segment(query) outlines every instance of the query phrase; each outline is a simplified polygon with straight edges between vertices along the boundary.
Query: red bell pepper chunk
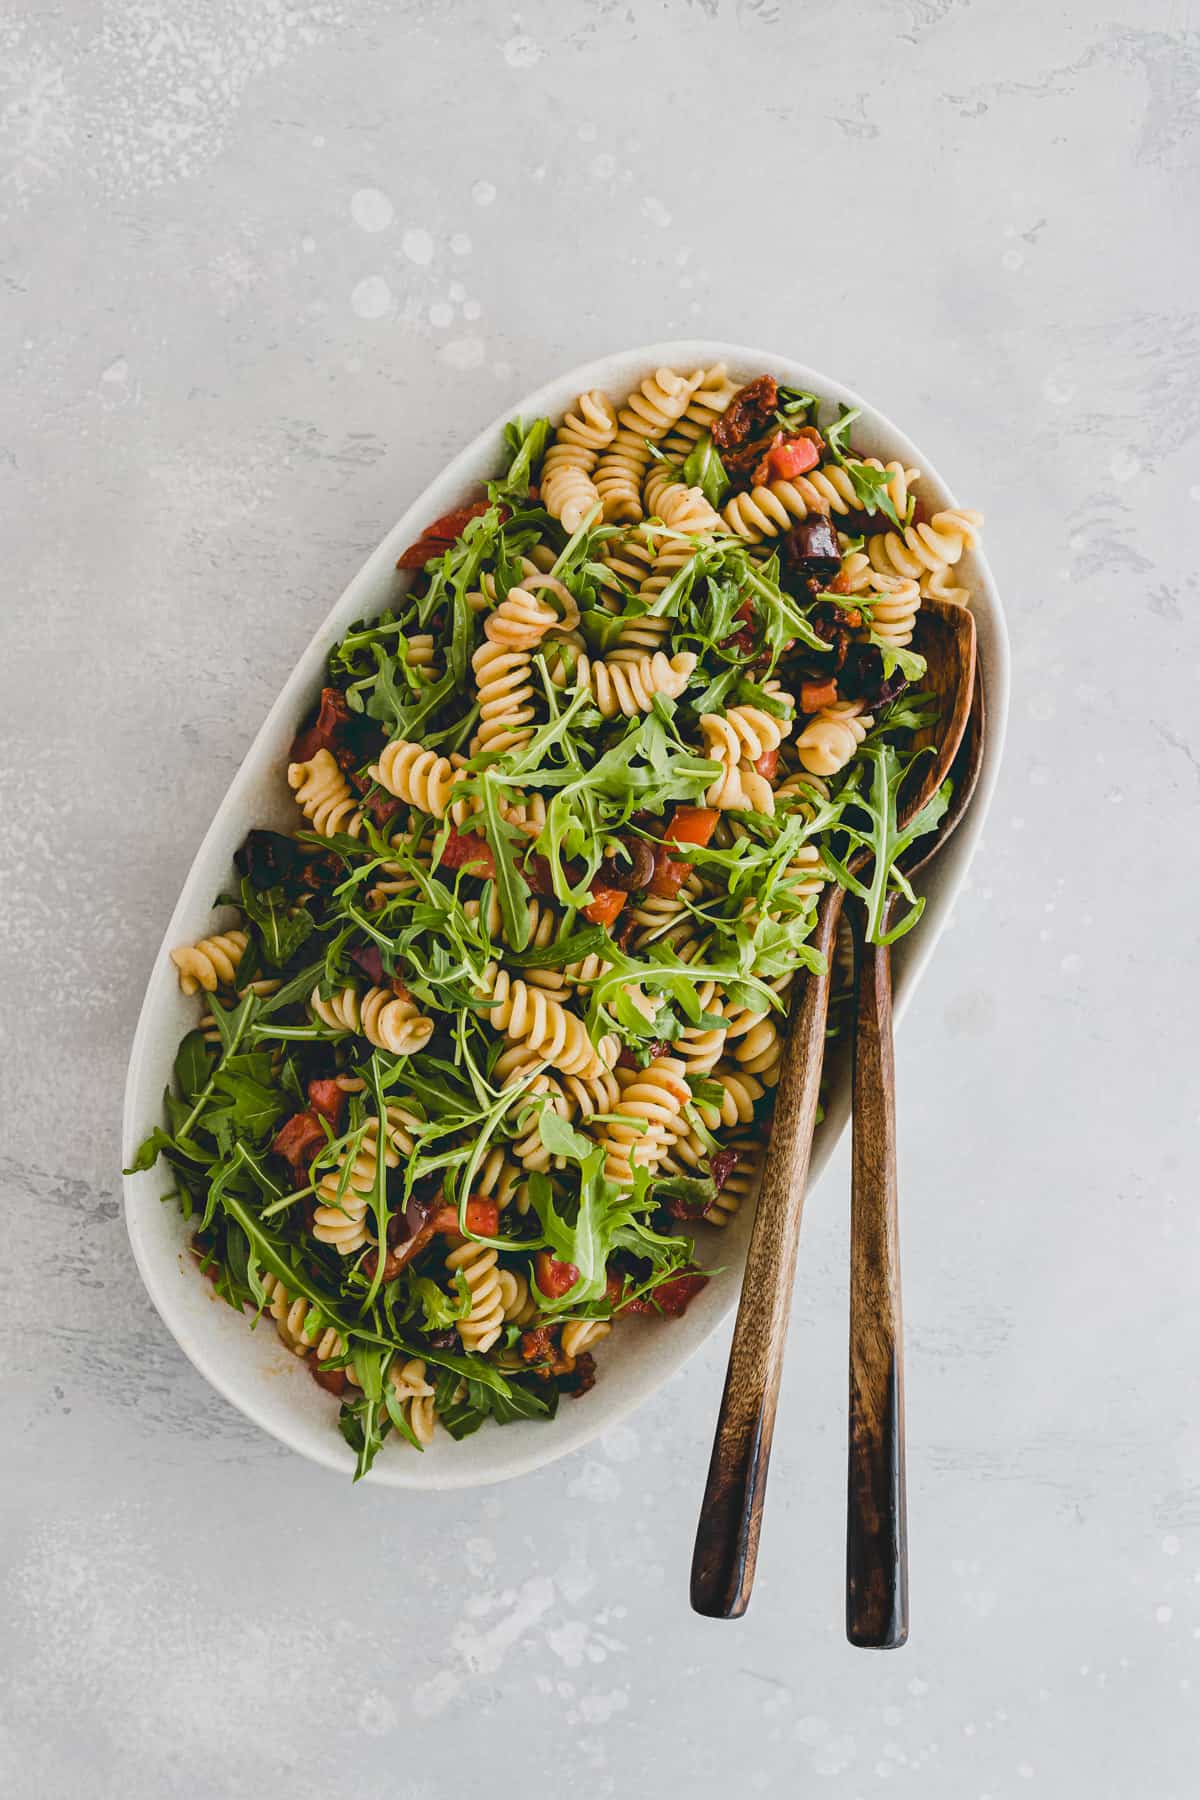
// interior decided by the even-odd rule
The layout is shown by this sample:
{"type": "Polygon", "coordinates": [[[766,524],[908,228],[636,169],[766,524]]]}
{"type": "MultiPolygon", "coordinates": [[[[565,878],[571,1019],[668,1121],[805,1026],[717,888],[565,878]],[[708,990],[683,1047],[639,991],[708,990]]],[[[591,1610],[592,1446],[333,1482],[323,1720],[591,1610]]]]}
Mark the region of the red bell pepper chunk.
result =
{"type": "Polygon", "coordinates": [[[461,834],[452,828],[441,855],[440,866],[452,870],[470,866],[471,872],[481,879],[492,879],[495,875],[495,865],[493,853],[486,839],[475,833],[461,834]]]}
{"type": "Polygon", "coordinates": [[[686,806],[677,806],[665,832],[667,838],[679,844],[693,844],[700,847],[708,846],[721,816],[717,809],[686,806]]]}
{"type": "Polygon", "coordinates": [[[611,925],[625,905],[628,895],[622,890],[595,884],[591,890],[592,897],[590,902],[581,909],[584,917],[592,923],[607,927],[611,925]]]}
{"type": "MultiPolygon", "coordinates": [[[[498,1233],[499,1217],[498,1203],[491,1199],[472,1197],[467,1201],[465,1212],[465,1224],[467,1230],[480,1236],[494,1236],[498,1233]]],[[[435,1233],[456,1234],[460,1231],[458,1207],[445,1205],[436,1210],[430,1221],[435,1233]]]]}
{"type": "Polygon", "coordinates": [[[537,1286],[543,1295],[552,1299],[562,1298],[579,1280],[579,1270],[574,1264],[557,1259],[546,1250],[539,1250],[534,1257],[534,1269],[537,1286]]]}
{"type": "Polygon", "coordinates": [[[820,460],[818,447],[807,438],[797,437],[785,441],[772,447],[768,454],[768,461],[772,475],[776,478],[784,480],[791,479],[814,468],[820,460]]]}
{"type": "Polygon", "coordinates": [[[837,681],[831,678],[823,681],[807,681],[800,684],[799,705],[802,712],[809,714],[813,713],[836,702],[838,697],[837,681]]]}

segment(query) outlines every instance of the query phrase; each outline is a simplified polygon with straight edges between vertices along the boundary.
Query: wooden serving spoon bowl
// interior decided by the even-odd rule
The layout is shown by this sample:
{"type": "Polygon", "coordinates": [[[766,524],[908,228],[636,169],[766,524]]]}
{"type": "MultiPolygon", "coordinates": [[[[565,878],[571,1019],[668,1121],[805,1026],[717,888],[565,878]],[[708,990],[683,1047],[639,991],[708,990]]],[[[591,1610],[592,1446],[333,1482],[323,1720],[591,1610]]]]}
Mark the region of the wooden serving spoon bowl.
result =
{"type": "MultiPolygon", "coordinates": [[[[752,1589],[809,1162],[817,1112],[836,935],[845,889],[831,882],[821,896],[812,943],[825,957],[825,972],[799,983],[777,1089],[773,1122],[747,1255],[740,1299],[692,1562],[691,1605],[704,1616],[733,1619],[746,1611],[752,1589]]],[[[911,820],[946,778],[966,729],[975,685],[975,627],[969,612],[932,599],[921,604],[915,645],[928,661],[922,687],[940,698],[939,722],[929,735],[937,753],[917,763],[912,795],[902,796],[901,823],[911,820]]]]}

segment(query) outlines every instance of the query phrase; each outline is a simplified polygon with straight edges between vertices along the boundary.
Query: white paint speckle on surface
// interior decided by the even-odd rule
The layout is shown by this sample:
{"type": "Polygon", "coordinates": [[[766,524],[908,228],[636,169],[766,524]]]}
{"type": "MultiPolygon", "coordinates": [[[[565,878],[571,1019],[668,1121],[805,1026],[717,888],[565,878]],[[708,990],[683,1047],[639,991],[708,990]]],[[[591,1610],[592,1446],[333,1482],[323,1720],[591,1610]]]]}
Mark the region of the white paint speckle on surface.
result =
{"type": "Polygon", "coordinates": [[[1,1337],[5,1531],[0,1554],[0,1791],[6,1800],[443,1799],[478,1765],[526,1786],[547,1768],[588,1800],[669,1784],[699,1800],[745,1792],[1010,1800],[1016,1792],[1183,1800],[1195,1791],[1195,1656],[1200,1637],[1200,1442],[1189,1399],[1200,1239],[1187,1199],[1198,1106],[1186,1093],[1196,887],[1200,344],[1194,190],[1200,131],[1200,45],[1174,0],[1116,0],[1105,10],[946,0],[802,9],[770,0],[520,0],[520,13],[474,0],[150,0],[127,6],[21,0],[0,19],[0,207],[4,215],[4,521],[0,1030],[8,1085],[0,1135],[0,1202],[29,1229],[7,1233],[1,1337]],[[499,405],[601,349],[695,328],[789,350],[859,387],[926,444],[964,503],[979,504],[1013,628],[1015,706],[995,822],[897,1042],[912,1575],[911,1644],[880,1661],[841,1641],[847,1158],[808,1199],[753,1607],[735,1629],[690,1614],[687,1567],[725,1359],[715,1341],[659,1397],[575,1458],[497,1490],[417,1496],[356,1489],[290,1456],[235,1414],[183,1360],[142,1294],[120,1219],[118,1096],[143,984],[192,851],[298,651],[401,508],[499,405]],[[802,168],[821,215],[820,250],[719,135],[726,95],[752,96],[755,169],[802,168]],[[1142,923],[1132,929],[1122,866],[1151,870],[1142,923]]]}
{"type": "Polygon", "coordinates": [[[439,359],[446,364],[461,371],[467,371],[479,367],[485,360],[485,345],[479,337],[467,336],[446,342],[438,352],[439,359]]]}
{"type": "Polygon", "coordinates": [[[395,210],[391,199],[378,188],[361,188],[353,194],[350,204],[351,215],[356,225],[366,232],[374,234],[384,231],[391,225],[395,215],[395,210]]]}
{"type": "Polygon", "coordinates": [[[404,255],[409,261],[421,267],[427,266],[433,261],[435,245],[432,236],[426,229],[419,227],[405,229],[401,241],[401,248],[404,255]]]}
{"type": "Polygon", "coordinates": [[[519,70],[530,69],[541,59],[542,51],[536,42],[526,34],[516,33],[503,44],[503,58],[510,68],[519,70]]]}
{"type": "Polygon", "coordinates": [[[391,311],[394,303],[391,289],[386,279],[378,275],[366,276],[354,286],[351,296],[351,307],[357,316],[366,320],[380,319],[391,311]]]}

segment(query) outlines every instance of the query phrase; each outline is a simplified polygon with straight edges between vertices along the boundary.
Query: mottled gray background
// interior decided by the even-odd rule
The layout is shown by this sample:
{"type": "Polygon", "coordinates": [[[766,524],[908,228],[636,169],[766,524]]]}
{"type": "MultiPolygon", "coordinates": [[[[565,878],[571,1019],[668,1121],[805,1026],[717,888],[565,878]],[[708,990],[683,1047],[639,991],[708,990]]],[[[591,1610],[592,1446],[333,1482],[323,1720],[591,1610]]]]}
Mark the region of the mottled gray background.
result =
{"type": "Polygon", "coordinates": [[[338,0],[28,0],[0,19],[4,556],[0,951],[4,1578],[0,1788],[9,1797],[319,1796],[413,1800],[555,1788],[581,1796],[750,1793],[1179,1800],[1196,1792],[1200,1616],[1200,1442],[1196,1433],[1195,980],[1200,362],[1196,246],[1200,25],[1194,5],[944,0],[499,5],[338,0]],[[443,1498],[352,1490],[269,1442],[205,1388],[155,1317],[133,1270],[119,1208],[118,1119],[124,1064],[148,966],[196,843],[283,677],[350,572],[442,460],[523,390],[595,351],[692,331],[774,346],[842,375],[925,442],[963,499],[981,506],[1015,641],[1015,698],[1008,763],[983,853],[901,1041],[913,1592],[911,1647],[887,1658],[850,1651],[841,1632],[846,1223],[844,1158],[811,1203],[756,1599],[744,1623],[718,1626],[688,1614],[687,1570],[725,1343],[594,1450],[510,1487],[443,1498]]]}

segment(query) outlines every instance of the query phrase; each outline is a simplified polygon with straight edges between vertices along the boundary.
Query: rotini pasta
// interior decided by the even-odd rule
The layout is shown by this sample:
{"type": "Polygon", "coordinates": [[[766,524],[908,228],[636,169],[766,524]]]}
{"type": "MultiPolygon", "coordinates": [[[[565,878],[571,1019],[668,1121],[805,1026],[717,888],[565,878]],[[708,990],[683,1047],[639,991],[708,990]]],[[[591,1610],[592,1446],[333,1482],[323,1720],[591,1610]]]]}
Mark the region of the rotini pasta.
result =
{"type": "Polygon", "coordinates": [[[796,740],[796,749],[803,767],[811,773],[821,776],[830,776],[839,772],[851,759],[873,723],[872,716],[865,714],[862,701],[839,701],[821,709],[811,718],[796,740]]]}
{"type": "Polygon", "coordinates": [[[356,838],[362,831],[363,815],[353,799],[348,785],[330,752],[321,747],[309,762],[289,765],[288,781],[305,816],[314,831],[323,836],[341,833],[356,838]]]}
{"type": "MultiPolygon", "coordinates": [[[[932,597],[968,600],[979,513],[929,508],[919,472],[898,459],[860,458],[821,402],[759,374],[742,383],[722,366],[649,372],[617,407],[598,388],[582,393],[558,426],[536,420],[507,430],[508,465],[404,551],[386,612],[356,621],[330,652],[320,702],[299,724],[286,774],[298,808],[291,832],[252,831],[237,852],[230,922],[169,954],[200,1023],[174,1068],[178,1091],[138,1164],[164,1154],[196,1223],[196,1251],[220,1298],[269,1316],[281,1342],[341,1407],[341,1431],[363,1475],[385,1439],[442,1456],[487,1420],[524,1430],[591,1386],[611,1335],[644,1312],[675,1317],[704,1286],[697,1247],[753,1198],[775,1097],[794,982],[805,981],[820,899],[862,844],[891,841],[882,809],[915,756],[913,726],[928,702],[895,702],[919,674],[932,597]]],[[[882,901],[912,923],[910,891],[889,864],[869,888],[867,930],[882,935],[882,901]]],[[[836,994],[849,993],[839,941],[836,994]]]]}
{"type": "Polygon", "coordinates": [[[201,939],[194,944],[177,947],[170,953],[172,962],[176,965],[180,990],[189,997],[200,991],[213,994],[221,987],[231,988],[249,940],[246,931],[237,929],[201,939]]]}
{"type": "Polygon", "coordinates": [[[601,452],[610,445],[617,433],[617,418],[606,396],[596,389],[581,395],[576,403],[577,411],[566,416],[545,459],[542,475],[542,494],[547,510],[562,522],[567,532],[575,532],[592,506],[600,505],[600,497],[591,476],[601,452]]]}
{"type": "Polygon", "coordinates": [[[423,1015],[411,999],[398,996],[389,988],[373,987],[361,993],[351,985],[325,999],[321,998],[319,989],[314,989],[309,1001],[312,1011],[329,1029],[361,1034],[370,1042],[394,1055],[413,1055],[427,1044],[434,1031],[434,1020],[423,1015]]]}

